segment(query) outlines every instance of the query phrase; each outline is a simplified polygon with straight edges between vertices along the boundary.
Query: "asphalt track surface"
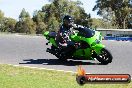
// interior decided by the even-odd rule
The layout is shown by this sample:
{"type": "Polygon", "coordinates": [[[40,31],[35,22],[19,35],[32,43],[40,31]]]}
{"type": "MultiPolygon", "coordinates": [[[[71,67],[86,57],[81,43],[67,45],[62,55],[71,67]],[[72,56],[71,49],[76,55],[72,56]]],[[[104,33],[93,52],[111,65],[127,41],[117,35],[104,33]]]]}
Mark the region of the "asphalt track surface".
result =
{"type": "Polygon", "coordinates": [[[113,62],[107,65],[100,65],[98,61],[82,60],[84,61],[76,60],[69,60],[66,62],[61,62],[54,56],[46,51],[47,46],[44,44],[48,41],[42,36],[34,36],[20,35],[16,35],[12,34],[6,35],[0,34],[0,63],[3,64],[10,64],[24,66],[38,67],[50,69],[63,70],[68,71],[72,71],[76,72],[77,70],[77,66],[80,65],[85,69],[87,73],[100,74],[111,74],[109,73],[116,74],[130,74],[132,77],[132,42],[126,41],[108,41],[104,40],[103,42],[106,46],[111,52],[113,56],[113,62]]]}

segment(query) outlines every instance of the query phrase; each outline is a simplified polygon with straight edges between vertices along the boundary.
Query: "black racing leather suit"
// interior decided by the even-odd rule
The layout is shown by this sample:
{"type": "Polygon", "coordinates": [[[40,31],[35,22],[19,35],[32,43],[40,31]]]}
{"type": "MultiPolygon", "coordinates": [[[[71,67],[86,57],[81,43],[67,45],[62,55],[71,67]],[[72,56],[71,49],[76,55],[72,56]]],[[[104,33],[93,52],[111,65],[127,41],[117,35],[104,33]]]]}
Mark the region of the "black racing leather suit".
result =
{"type": "MultiPolygon", "coordinates": [[[[71,26],[67,27],[66,26],[62,24],[58,33],[60,37],[61,35],[61,38],[59,38],[58,42],[59,40],[58,44],[59,46],[63,46],[61,44],[65,43],[68,45],[62,49],[65,51],[65,54],[70,55],[74,54],[73,53],[76,49],[74,45],[75,45],[75,42],[71,41],[70,36],[72,33],[73,35],[73,29],[78,30],[82,29],[83,28],[85,27],[79,25],[79,26],[75,24],[73,25],[75,26],[71,26]],[[70,51],[70,52],[69,53],[69,51],[70,51]]],[[[62,50],[62,52],[63,52],[63,51],[62,50]]]]}

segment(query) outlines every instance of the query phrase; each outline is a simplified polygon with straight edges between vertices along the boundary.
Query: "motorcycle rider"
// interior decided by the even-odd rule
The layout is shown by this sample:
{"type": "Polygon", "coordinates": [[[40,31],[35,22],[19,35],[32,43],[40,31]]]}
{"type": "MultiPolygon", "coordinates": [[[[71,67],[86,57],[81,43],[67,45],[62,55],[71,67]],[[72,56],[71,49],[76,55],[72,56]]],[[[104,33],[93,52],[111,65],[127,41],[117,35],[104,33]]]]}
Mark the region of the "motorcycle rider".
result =
{"type": "Polygon", "coordinates": [[[75,44],[78,44],[76,43],[70,40],[72,39],[69,38],[72,33],[73,35],[73,29],[78,30],[80,30],[85,27],[75,24],[74,25],[74,21],[73,18],[69,15],[65,15],[63,19],[63,23],[60,28],[58,32],[56,40],[57,42],[60,47],[63,47],[64,52],[65,50],[65,55],[72,55],[72,54],[76,49],[75,44]]]}

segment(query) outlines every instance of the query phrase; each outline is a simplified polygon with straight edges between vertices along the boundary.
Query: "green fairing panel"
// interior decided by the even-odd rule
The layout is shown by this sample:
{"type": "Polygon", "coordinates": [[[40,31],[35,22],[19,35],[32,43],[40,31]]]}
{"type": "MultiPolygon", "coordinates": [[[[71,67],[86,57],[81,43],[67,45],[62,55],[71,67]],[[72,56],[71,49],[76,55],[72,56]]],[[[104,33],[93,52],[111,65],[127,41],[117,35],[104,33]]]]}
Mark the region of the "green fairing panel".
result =
{"type": "Polygon", "coordinates": [[[95,42],[96,39],[99,39],[100,33],[100,32],[95,31],[95,35],[93,37],[89,38],[83,38],[84,41],[85,39],[86,43],[87,41],[90,46],[93,42],[95,42]]]}
{"type": "Polygon", "coordinates": [[[94,36],[90,38],[86,38],[81,36],[77,36],[77,32],[75,35],[71,35],[71,39],[74,41],[79,42],[81,40],[85,41],[89,44],[91,45],[96,39],[99,39],[100,33],[101,32],[95,32],[95,35],[94,36]]]}
{"type": "Polygon", "coordinates": [[[102,48],[103,49],[105,46],[102,44],[97,44],[91,48],[94,49],[97,54],[98,54],[102,53],[100,52],[102,48]]]}
{"type": "Polygon", "coordinates": [[[76,41],[76,42],[80,41],[80,36],[77,36],[78,33],[74,33],[76,34],[70,36],[71,40],[76,41]]]}
{"type": "Polygon", "coordinates": [[[73,55],[77,57],[79,56],[79,57],[84,55],[83,50],[84,49],[80,49],[76,50],[76,51],[73,55]]]}
{"type": "Polygon", "coordinates": [[[82,40],[80,41],[86,41],[91,47],[92,45],[95,41],[95,46],[93,46],[91,50],[90,48],[85,49],[81,49],[77,50],[74,54],[74,56],[79,56],[83,55],[81,56],[85,55],[83,56],[87,59],[95,60],[92,58],[91,57],[91,52],[90,52],[93,48],[95,50],[97,54],[100,54],[100,50],[104,47],[106,47],[104,45],[100,44],[96,44],[95,40],[98,39],[99,39],[100,33],[101,32],[95,32],[95,35],[93,37],[89,38],[81,37],[82,36],[77,36],[77,34],[71,36],[71,39],[78,42],[78,41],[82,40]]]}
{"type": "Polygon", "coordinates": [[[78,57],[82,57],[89,60],[93,60],[95,59],[91,58],[91,52],[90,54],[91,49],[89,48],[85,49],[80,49],[76,51],[73,55],[73,56],[78,57]]]}
{"type": "Polygon", "coordinates": [[[46,33],[45,31],[43,35],[46,36],[49,34],[49,31],[46,31],[46,33]]]}
{"type": "MultiPolygon", "coordinates": [[[[55,39],[51,38],[49,40],[50,43],[57,47],[57,45],[55,41],[55,39]]],[[[46,37],[48,37],[49,33],[49,31],[46,31],[46,33],[45,31],[43,35],[46,37]]]]}
{"type": "MultiPolygon", "coordinates": [[[[104,48],[106,46],[101,43],[102,41],[102,37],[100,32],[96,31],[95,34],[95,36],[94,37],[99,40],[100,40],[100,43],[99,44],[95,44],[95,46],[91,46],[93,47],[91,48],[95,50],[97,54],[98,54],[102,53],[100,52],[102,48],[104,48]]],[[[93,41],[93,43],[94,43],[94,42],[93,41]]]]}
{"type": "Polygon", "coordinates": [[[84,38],[83,36],[82,40],[85,41],[90,45],[96,40],[96,37],[94,36],[90,38],[84,38]]]}
{"type": "Polygon", "coordinates": [[[57,47],[57,45],[55,41],[55,39],[51,38],[50,37],[50,41],[49,39],[50,43],[51,43],[55,46],[57,47]]]}
{"type": "Polygon", "coordinates": [[[91,59],[91,49],[89,48],[85,49],[84,48],[85,55],[86,60],[87,59],[91,59]]]}

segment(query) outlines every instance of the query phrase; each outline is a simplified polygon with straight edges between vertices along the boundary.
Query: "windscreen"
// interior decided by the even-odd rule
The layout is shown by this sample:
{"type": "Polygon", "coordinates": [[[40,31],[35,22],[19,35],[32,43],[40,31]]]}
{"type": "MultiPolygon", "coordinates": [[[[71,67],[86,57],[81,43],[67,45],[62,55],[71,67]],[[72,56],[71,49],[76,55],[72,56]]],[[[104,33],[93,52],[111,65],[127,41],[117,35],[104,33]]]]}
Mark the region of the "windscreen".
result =
{"type": "Polygon", "coordinates": [[[78,36],[81,36],[87,38],[93,37],[95,35],[95,31],[93,29],[89,28],[83,28],[79,30],[78,36]]]}

